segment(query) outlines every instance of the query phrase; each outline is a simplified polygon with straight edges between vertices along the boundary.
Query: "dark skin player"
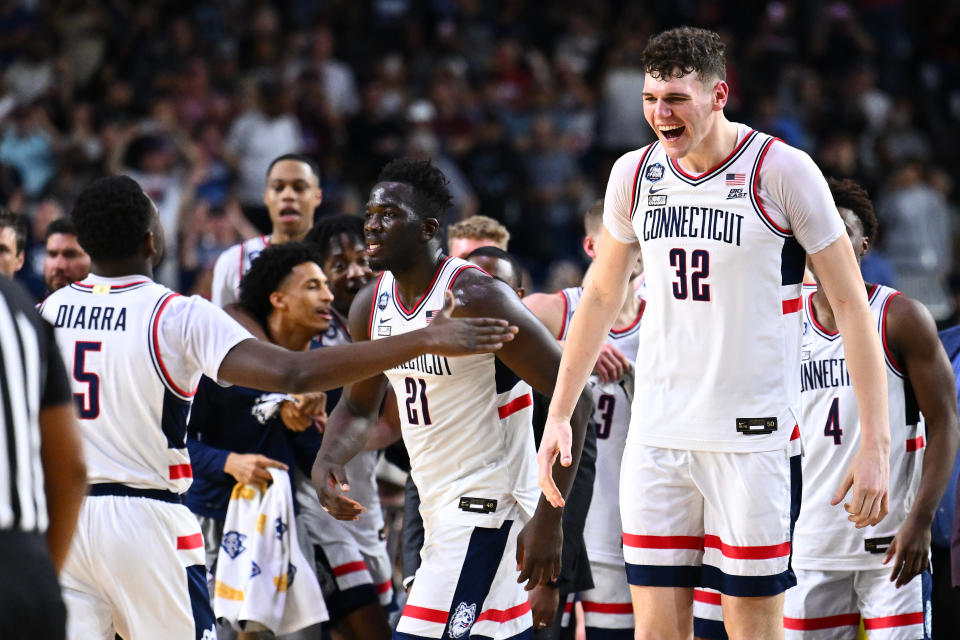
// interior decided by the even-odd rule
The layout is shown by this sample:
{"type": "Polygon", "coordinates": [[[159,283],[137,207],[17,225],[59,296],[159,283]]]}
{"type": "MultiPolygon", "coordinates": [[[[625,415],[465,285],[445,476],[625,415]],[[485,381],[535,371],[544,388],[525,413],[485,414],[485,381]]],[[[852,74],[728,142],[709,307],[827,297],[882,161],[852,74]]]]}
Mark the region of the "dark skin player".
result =
{"type": "MultiPolygon", "coordinates": [[[[947,485],[960,438],[957,427],[958,413],[952,366],[939,340],[934,320],[923,304],[900,294],[891,300],[887,313],[886,340],[895,360],[904,370],[924,417],[928,444],[923,454],[922,475],[915,502],[885,554],[884,564],[891,563],[891,579],[899,588],[927,569],[931,537],[930,527],[939,502],[947,485]]],[[[865,237],[864,226],[857,214],[838,197],[838,192],[850,189],[849,183],[830,180],[830,184],[858,262],[870,247],[870,239],[865,237]]],[[[833,311],[826,297],[819,290],[811,296],[817,321],[828,331],[838,331],[833,311]]],[[[873,285],[866,283],[868,294],[873,285]]]]}
{"type": "MultiPolygon", "coordinates": [[[[380,182],[373,187],[366,208],[365,235],[371,266],[378,270],[390,270],[396,278],[398,294],[405,305],[411,306],[427,291],[444,258],[439,235],[440,223],[437,218],[420,212],[426,210],[423,198],[411,184],[400,182],[380,182]]],[[[517,336],[498,353],[500,360],[539,392],[548,395],[552,393],[561,355],[559,347],[546,329],[525,307],[511,287],[478,271],[467,269],[457,278],[451,290],[457,302],[455,316],[464,318],[491,315],[503,318],[520,329],[517,336]]],[[[380,375],[348,386],[341,401],[330,417],[324,441],[313,468],[313,480],[322,504],[336,518],[353,520],[364,508],[343,494],[349,487],[342,465],[362,448],[379,410],[387,383],[386,376],[380,375]]],[[[542,495],[536,513],[518,536],[517,560],[520,571],[518,582],[525,582],[528,590],[552,580],[559,572],[562,540],[561,525],[562,508],[553,508],[542,495]]],[[[573,481],[591,407],[590,395],[585,393],[580,396],[573,419],[574,443],[572,458],[554,465],[553,472],[558,487],[566,495],[573,481]]],[[[372,285],[360,292],[351,308],[349,319],[350,334],[359,342],[369,337],[369,315],[376,287],[372,285]]]]}

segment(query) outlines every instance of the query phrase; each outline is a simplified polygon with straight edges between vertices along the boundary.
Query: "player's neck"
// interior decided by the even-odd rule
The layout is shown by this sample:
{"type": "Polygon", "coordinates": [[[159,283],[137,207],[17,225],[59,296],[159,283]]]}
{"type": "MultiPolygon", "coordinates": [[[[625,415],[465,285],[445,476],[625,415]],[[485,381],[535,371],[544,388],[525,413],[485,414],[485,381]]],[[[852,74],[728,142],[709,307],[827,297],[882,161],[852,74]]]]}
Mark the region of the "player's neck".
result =
{"type": "Polygon", "coordinates": [[[710,130],[697,147],[677,161],[684,170],[695,175],[703,174],[717,166],[727,158],[736,146],[738,138],[738,128],[736,124],[727,120],[721,111],[714,115],[715,120],[710,130]]]}
{"type": "Polygon", "coordinates": [[[272,246],[295,242],[301,242],[305,237],[309,229],[305,230],[301,233],[291,234],[286,233],[278,229],[274,229],[269,237],[269,244],[272,246]]]}
{"type": "Polygon", "coordinates": [[[152,279],[153,275],[152,265],[149,260],[142,261],[136,258],[132,258],[118,261],[91,262],[91,273],[98,276],[112,278],[138,275],[142,275],[152,279]]]}
{"type": "Polygon", "coordinates": [[[423,250],[422,255],[400,270],[390,269],[395,279],[400,301],[408,308],[412,308],[420,297],[424,295],[433,282],[436,275],[446,256],[440,248],[428,245],[429,249],[423,250]]]}
{"type": "Polygon", "coordinates": [[[316,329],[302,326],[290,321],[283,315],[274,311],[267,317],[268,335],[273,343],[292,351],[304,351],[308,349],[312,340],[317,334],[316,329]]]}
{"type": "Polygon", "coordinates": [[[637,296],[631,279],[628,283],[623,304],[613,325],[613,329],[620,330],[629,327],[635,322],[641,306],[641,300],[637,296]]]}

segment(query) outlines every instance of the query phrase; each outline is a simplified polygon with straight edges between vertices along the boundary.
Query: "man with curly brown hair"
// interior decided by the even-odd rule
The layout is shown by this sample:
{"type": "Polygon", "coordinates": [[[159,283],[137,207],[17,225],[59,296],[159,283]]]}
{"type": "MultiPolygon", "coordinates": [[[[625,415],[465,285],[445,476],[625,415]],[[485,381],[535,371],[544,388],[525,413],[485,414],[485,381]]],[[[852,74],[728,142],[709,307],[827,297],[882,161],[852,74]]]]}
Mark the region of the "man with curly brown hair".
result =
{"type": "Polygon", "coordinates": [[[727,633],[734,638],[782,638],[783,592],[797,582],[790,566],[792,526],[799,508],[799,366],[802,320],[801,287],[805,259],[808,253],[842,332],[862,425],[861,443],[831,501],[836,506],[854,488],[845,508],[857,528],[875,524],[886,515],[890,441],[883,354],[851,246],[822,174],[805,153],[723,116],[730,89],[725,81],[725,47],[716,32],[681,26],[652,37],[643,54],[645,116],[658,140],[621,157],[612,168],[605,199],[604,225],[593,270],[571,324],[539,458],[541,485],[554,504],[563,504],[545,469],[568,450],[570,412],[622,303],[626,280],[642,249],[649,305],[640,330],[632,420],[623,456],[620,492],[626,572],[631,588],[637,638],[689,638],[692,630],[693,587],[704,586],[720,591],[727,633]]]}

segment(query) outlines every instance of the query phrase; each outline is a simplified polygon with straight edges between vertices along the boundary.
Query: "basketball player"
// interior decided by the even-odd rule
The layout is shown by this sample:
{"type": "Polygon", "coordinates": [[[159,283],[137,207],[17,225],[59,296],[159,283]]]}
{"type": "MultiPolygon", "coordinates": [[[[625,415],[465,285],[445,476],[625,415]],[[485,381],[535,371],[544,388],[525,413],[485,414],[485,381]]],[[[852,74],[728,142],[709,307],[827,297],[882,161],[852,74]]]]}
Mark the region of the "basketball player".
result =
{"type": "MultiPolygon", "coordinates": [[[[638,349],[638,333],[646,302],[636,296],[632,275],[623,292],[623,302],[606,340],[611,352],[626,360],[626,365],[619,365],[626,374],[600,384],[599,376],[593,390],[595,406],[594,420],[597,425],[597,473],[584,533],[594,585],[593,589],[580,593],[579,599],[583,606],[587,640],[632,640],[634,627],[630,592],[625,573],[620,524],[619,485],[621,461],[630,421],[632,395],[634,391],[632,370],[638,349]]],[[[535,294],[526,298],[525,302],[560,341],[566,340],[571,320],[581,299],[583,287],[574,287],[552,294],[535,294]]],[[[597,202],[587,211],[584,221],[586,234],[583,240],[584,251],[593,260],[597,254],[597,243],[603,228],[603,202],[597,202]]]]}
{"type": "Polygon", "coordinates": [[[692,628],[693,587],[702,585],[720,590],[727,630],[733,638],[782,638],[782,593],[796,582],[789,565],[792,509],[799,483],[799,461],[788,456],[799,413],[799,352],[802,321],[801,287],[805,254],[809,254],[841,327],[862,424],[860,445],[832,500],[838,504],[853,486],[853,494],[845,506],[857,528],[876,524],[886,515],[890,441],[883,357],[854,257],[824,179],[809,157],[777,140],[724,118],[727,91],[723,42],[716,33],[682,26],[653,37],[643,53],[645,117],[658,137],[654,143],[624,155],[614,164],[605,197],[604,224],[592,273],[570,327],[539,458],[541,486],[553,504],[563,504],[547,473],[557,455],[567,455],[568,417],[620,307],[627,280],[642,249],[648,306],[640,329],[634,407],[622,464],[621,508],[627,576],[630,583],[637,638],[688,638],[692,628]]]}
{"type": "MultiPolygon", "coordinates": [[[[379,408],[388,378],[397,395],[403,436],[411,461],[411,472],[420,492],[425,535],[421,563],[394,636],[401,639],[476,636],[495,638],[525,637],[531,627],[530,604],[519,582],[528,582],[528,588],[555,578],[560,566],[561,512],[538,498],[533,475],[533,442],[530,386],[516,377],[531,381],[539,392],[550,394],[560,353],[557,344],[507,285],[495,280],[470,263],[443,255],[438,235],[441,215],[451,202],[444,175],[430,163],[403,159],[391,162],[381,172],[366,206],[365,236],[372,268],[385,270],[378,280],[358,295],[351,309],[349,324],[352,339],[379,342],[387,336],[405,333],[430,322],[445,291],[451,290],[460,303],[459,313],[469,316],[494,312],[520,327],[516,340],[496,358],[419,358],[385,371],[383,375],[349,386],[329,420],[324,441],[314,467],[313,480],[325,508],[337,518],[355,518],[364,509],[340,491],[350,486],[342,466],[362,447],[379,408]]],[[[590,397],[584,392],[575,403],[573,459],[556,473],[565,493],[571,485],[590,410],[590,397]]]]}
{"type": "Polygon", "coordinates": [[[97,180],[82,191],[71,214],[81,246],[91,257],[93,274],[50,295],[41,307],[41,314],[55,326],[56,337],[68,369],[73,372],[73,392],[78,407],[90,488],[62,577],[70,638],[88,640],[114,637],[182,639],[215,638],[214,620],[204,581],[202,537],[196,520],[180,499],[191,483],[191,468],[184,441],[191,400],[201,375],[245,386],[284,392],[320,390],[365,377],[428,352],[454,355],[498,348],[509,333],[502,320],[449,320],[449,304],[427,330],[370,345],[351,345],[297,354],[256,340],[220,310],[198,297],[184,298],[153,282],[149,276],[164,243],[156,209],[134,180],[123,175],[97,180]]]}
{"type": "Polygon", "coordinates": [[[249,269],[252,262],[266,246],[303,240],[313,223],[314,213],[322,198],[319,169],[314,161],[305,155],[293,153],[282,155],[273,160],[268,169],[264,200],[272,226],[271,235],[258,236],[232,246],[220,255],[214,267],[211,298],[214,304],[223,307],[238,301],[240,280],[249,269]]]}

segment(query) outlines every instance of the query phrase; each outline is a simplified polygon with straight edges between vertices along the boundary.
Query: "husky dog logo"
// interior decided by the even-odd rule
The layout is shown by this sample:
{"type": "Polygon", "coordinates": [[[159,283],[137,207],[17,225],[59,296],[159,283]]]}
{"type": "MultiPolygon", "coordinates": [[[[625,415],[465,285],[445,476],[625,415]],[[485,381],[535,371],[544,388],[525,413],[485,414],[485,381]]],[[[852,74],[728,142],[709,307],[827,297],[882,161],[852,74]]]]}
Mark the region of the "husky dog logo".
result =
{"type": "Polygon", "coordinates": [[[465,602],[461,602],[455,611],[451,622],[450,622],[448,634],[452,638],[460,638],[465,636],[475,621],[476,615],[476,605],[475,603],[468,606],[465,602]]]}
{"type": "Polygon", "coordinates": [[[225,552],[229,555],[231,559],[234,559],[247,549],[242,545],[247,536],[236,531],[229,531],[224,534],[221,545],[225,552]]]}

